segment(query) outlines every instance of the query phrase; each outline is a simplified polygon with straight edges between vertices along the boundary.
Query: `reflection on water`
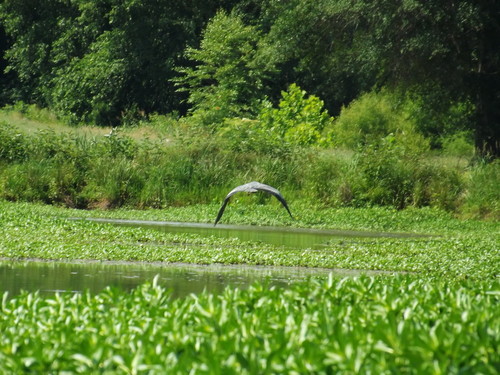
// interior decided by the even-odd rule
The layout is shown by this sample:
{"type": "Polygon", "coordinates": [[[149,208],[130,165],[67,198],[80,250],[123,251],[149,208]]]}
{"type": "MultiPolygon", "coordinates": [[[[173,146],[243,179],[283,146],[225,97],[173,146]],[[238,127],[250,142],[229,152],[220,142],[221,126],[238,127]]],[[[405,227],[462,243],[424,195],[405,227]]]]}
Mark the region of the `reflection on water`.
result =
{"type": "MultiPolygon", "coordinates": [[[[233,287],[244,288],[257,281],[263,281],[276,286],[285,287],[291,283],[313,276],[326,277],[331,270],[322,269],[283,267],[240,266],[168,264],[133,263],[117,262],[79,262],[75,263],[30,261],[0,261],[0,293],[8,291],[10,296],[20,293],[21,290],[34,291],[38,290],[43,294],[58,292],[80,292],[88,290],[92,293],[98,293],[108,286],[129,290],[147,281],[152,281],[155,275],[159,275],[159,284],[171,290],[174,297],[180,297],[206,290],[212,293],[219,293],[228,285],[233,287]]],[[[338,275],[347,275],[358,274],[354,271],[339,271],[338,275]]]]}

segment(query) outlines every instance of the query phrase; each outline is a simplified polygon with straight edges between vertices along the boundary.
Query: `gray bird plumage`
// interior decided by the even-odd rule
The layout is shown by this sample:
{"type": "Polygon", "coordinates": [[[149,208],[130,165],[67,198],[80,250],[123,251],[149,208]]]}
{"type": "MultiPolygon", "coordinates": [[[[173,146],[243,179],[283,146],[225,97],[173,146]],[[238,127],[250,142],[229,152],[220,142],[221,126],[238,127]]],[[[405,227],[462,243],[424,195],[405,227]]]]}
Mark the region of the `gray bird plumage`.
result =
{"type": "Polygon", "coordinates": [[[214,226],[218,223],[224,212],[225,208],[229,201],[230,197],[239,192],[256,193],[254,192],[263,191],[269,193],[276,197],[285,208],[293,220],[293,217],[286,201],[279,191],[273,187],[268,185],[253,181],[249,183],[239,186],[230,191],[225,198],[216,218],[214,226]]]}

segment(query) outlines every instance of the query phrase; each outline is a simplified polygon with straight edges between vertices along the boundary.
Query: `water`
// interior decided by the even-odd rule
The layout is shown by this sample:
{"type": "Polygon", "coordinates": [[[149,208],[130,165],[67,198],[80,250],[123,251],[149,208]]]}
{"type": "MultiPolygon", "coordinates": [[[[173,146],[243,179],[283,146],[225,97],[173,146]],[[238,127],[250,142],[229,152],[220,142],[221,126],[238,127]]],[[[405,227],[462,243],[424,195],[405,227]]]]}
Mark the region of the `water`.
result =
{"type": "Polygon", "coordinates": [[[38,291],[42,294],[52,294],[59,292],[79,293],[88,290],[93,294],[98,293],[108,286],[115,287],[128,291],[147,281],[152,281],[155,276],[159,276],[159,284],[171,290],[173,297],[180,297],[206,290],[212,293],[219,293],[229,286],[241,288],[245,288],[257,281],[263,281],[278,287],[286,287],[292,283],[305,279],[311,276],[326,277],[330,272],[334,272],[341,276],[359,274],[355,271],[338,271],[323,269],[284,267],[200,265],[148,263],[114,262],[56,262],[34,261],[17,261],[5,260],[0,262],[0,293],[7,291],[11,297],[23,291],[38,291]]]}
{"type": "Polygon", "coordinates": [[[237,225],[228,225],[220,224],[216,226],[212,224],[198,223],[175,222],[108,219],[93,218],[89,220],[119,225],[148,228],[171,233],[180,233],[195,234],[203,236],[213,236],[221,238],[235,238],[244,241],[268,243],[279,246],[296,249],[320,249],[333,243],[346,242],[356,242],[370,240],[377,238],[408,238],[421,237],[421,235],[404,233],[399,233],[319,229],[263,226],[237,225]]]}

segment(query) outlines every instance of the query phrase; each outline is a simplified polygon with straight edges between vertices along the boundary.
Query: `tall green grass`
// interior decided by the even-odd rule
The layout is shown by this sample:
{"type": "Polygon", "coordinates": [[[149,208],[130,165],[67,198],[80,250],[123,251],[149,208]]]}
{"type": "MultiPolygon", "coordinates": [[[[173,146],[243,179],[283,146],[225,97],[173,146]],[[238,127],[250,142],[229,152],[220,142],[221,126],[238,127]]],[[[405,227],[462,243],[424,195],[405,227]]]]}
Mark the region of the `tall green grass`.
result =
{"type": "Polygon", "coordinates": [[[291,199],[334,207],[348,206],[353,207],[386,206],[398,208],[430,206],[478,217],[499,218],[499,163],[469,165],[466,169],[463,164],[440,164],[438,158],[412,153],[387,139],[381,145],[365,147],[357,150],[302,148],[285,144],[267,147],[261,136],[254,139],[247,133],[212,133],[204,129],[184,127],[184,132],[166,141],[162,138],[138,140],[115,131],[105,136],[96,136],[40,130],[32,134],[27,134],[4,122],[0,123],[0,197],[10,200],[35,201],[81,208],[107,207],[122,207],[153,208],[220,201],[227,191],[236,185],[253,180],[261,181],[277,187],[291,199]]]}
{"type": "Polygon", "coordinates": [[[470,173],[470,187],[467,191],[463,209],[464,212],[472,216],[479,217],[489,217],[499,219],[500,205],[500,161],[496,160],[489,164],[478,164],[470,173]]]}

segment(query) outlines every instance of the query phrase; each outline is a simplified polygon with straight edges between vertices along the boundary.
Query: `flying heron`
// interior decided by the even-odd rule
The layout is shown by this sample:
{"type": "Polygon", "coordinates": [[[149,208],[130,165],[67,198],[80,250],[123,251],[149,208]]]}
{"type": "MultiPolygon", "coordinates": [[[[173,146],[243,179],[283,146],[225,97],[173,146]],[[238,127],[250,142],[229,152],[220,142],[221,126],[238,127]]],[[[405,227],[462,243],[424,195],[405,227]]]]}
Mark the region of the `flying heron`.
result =
{"type": "Polygon", "coordinates": [[[275,196],[285,208],[288,212],[291,218],[293,218],[286,201],[279,191],[273,187],[268,185],[253,181],[253,182],[238,186],[229,192],[225,198],[221,207],[217,215],[214,225],[215,226],[223,215],[225,208],[229,201],[230,197],[239,192],[256,193],[254,192],[263,191],[275,196]]]}

